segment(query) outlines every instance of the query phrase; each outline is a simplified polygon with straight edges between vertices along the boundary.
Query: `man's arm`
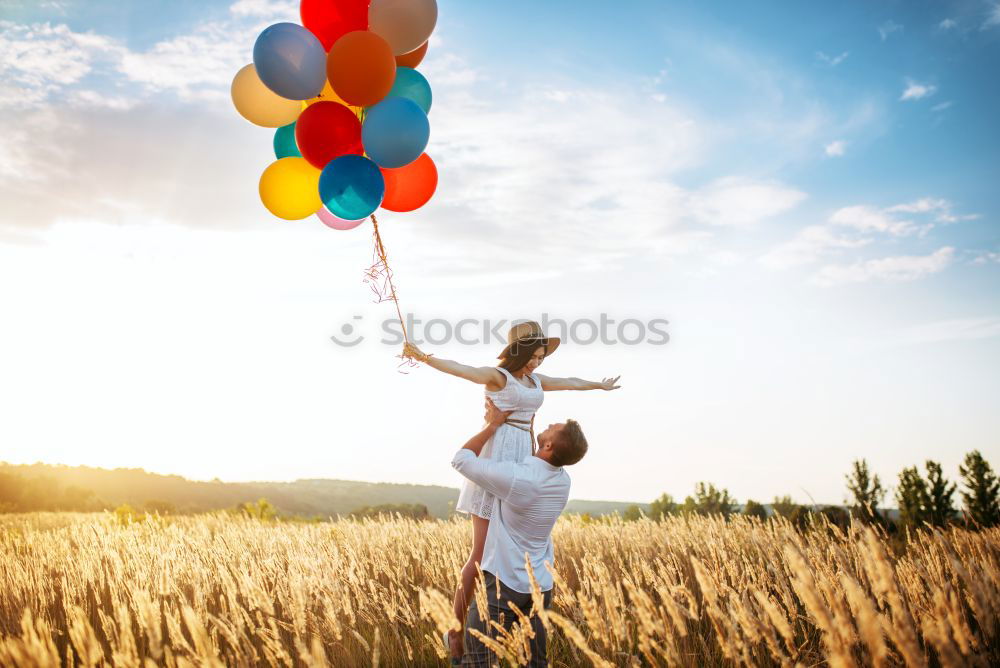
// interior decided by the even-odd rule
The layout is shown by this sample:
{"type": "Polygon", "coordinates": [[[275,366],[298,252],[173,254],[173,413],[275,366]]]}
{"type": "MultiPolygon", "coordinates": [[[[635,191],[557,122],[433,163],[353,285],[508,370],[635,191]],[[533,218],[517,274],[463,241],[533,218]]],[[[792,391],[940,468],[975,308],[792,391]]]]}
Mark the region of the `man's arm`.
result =
{"type": "Polygon", "coordinates": [[[513,462],[499,462],[489,459],[480,459],[479,454],[488,440],[513,411],[499,411],[488,397],[486,403],[486,427],[468,441],[455,455],[452,462],[453,467],[470,480],[502,499],[507,499],[512,489],[517,465],[513,462]]]}
{"type": "Polygon", "coordinates": [[[488,397],[486,400],[486,413],[485,418],[487,423],[484,429],[470,439],[462,448],[470,450],[478,457],[486,443],[493,435],[500,425],[504,423],[509,416],[514,411],[500,411],[488,397]]]}

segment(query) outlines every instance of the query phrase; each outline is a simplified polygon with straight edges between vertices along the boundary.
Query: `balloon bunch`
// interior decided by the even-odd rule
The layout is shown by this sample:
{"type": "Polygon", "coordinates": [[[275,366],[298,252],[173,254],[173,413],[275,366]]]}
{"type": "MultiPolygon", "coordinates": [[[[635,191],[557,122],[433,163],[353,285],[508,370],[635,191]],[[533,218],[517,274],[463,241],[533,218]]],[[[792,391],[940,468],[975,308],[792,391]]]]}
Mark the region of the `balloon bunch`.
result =
{"type": "Polygon", "coordinates": [[[436,0],[301,0],[300,11],[303,25],[281,22],[263,30],[253,46],[253,61],[237,73],[230,89],[236,110],[252,124],[275,129],[273,144],[276,160],[265,169],[258,187],[263,205],[277,217],[293,221],[315,215],[331,229],[352,229],[381,207],[394,212],[411,212],[427,203],[437,187],[437,167],[424,151],[428,142],[432,92],[427,80],[416,68],[422,60],[437,19],[436,0]]]}

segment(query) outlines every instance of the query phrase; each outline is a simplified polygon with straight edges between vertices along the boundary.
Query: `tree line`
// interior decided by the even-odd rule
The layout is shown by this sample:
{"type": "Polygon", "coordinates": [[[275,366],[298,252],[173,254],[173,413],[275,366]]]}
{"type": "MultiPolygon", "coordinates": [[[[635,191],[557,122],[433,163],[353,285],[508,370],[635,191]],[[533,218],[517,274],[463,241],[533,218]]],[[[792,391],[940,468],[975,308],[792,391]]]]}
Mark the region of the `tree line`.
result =
{"type": "Polygon", "coordinates": [[[866,523],[879,524],[890,530],[933,526],[942,527],[959,522],[971,528],[986,528],[1000,525],[1000,482],[988,461],[976,450],[966,454],[960,467],[961,489],[945,477],[940,463],[928,459],[924,464],[925,475],[915,466],[906,467],[899,473],[893,496],[899,509],[896,518],[880,507],[889,493],[879,476],[871,471],[865,459],[855,460],[845,477],[848,496],[844,506],[798,504],[788,495],[775,497],[769,508],[750,498],[742,505],[727,491],[707,482],[697,483],[693,494],[678,502],[666,492],[651,502],[649,512],[645,513],[635,504],[625,509],[624,520],[635,521],[644,516],[657,520],[668,516],[693,514],[730,516],[737,513],[765,520],[773,516],[783,517],[803,528],[820,516],[839,526],[845,526],[853,519],[866,523]],[[961,511],[955,505],[955,491],[961,496],[961,511]]]}

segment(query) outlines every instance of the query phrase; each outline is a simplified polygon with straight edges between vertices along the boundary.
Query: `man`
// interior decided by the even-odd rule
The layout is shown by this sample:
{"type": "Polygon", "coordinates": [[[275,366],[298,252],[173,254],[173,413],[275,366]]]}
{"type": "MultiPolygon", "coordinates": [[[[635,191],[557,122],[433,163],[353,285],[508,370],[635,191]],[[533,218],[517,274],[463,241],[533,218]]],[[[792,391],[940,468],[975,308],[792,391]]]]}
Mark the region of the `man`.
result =
{"type": "MultiPolygon", "coordinates": [[[[563,467],[578,463],[586,453],[588,446],[578,423],[574,420],[553,424],[537,436],[538,448],[536,454],[519,463],[478,457],[484,446],[511,412],[501,412],[487,397],[486,404],[487,426],[454,455],[452,464],[461,474],[495,495],[497,500],[488,531],[481,565],[489,608],[489,620],[482,619],[475,601],[469,607],[465,627],[495,638],[497,634],[490,621],[504,624],[508,630],[517,617],[514,606],[527,615],[532,606],[531,585],[526,565],[526,556],[543,595],[544,607],[551,603],[553,579],[545,564],[553,562],[552,528],[567,503],[571,480],[563,467]]],[[[497,660],[480,639],[466,632],[463,665],[480,666],[493,665],[497,660]]],[[[531,666],[546,666],[546,631],[536,615],[532,620],[531,666]]]]}

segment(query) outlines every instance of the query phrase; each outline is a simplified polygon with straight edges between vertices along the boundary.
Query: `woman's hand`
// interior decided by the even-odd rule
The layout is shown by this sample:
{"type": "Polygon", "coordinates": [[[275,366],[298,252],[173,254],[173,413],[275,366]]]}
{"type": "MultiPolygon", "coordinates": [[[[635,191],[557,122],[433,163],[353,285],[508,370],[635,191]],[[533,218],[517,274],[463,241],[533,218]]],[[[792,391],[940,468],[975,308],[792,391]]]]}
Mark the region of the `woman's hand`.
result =
{"type": "Polygon", "coordinates": [[[403,349],[402,356],[410,358],[420,362],[426,362],[431,355],[424,353],[416,346],[408,341],[405,341],[403,349]]]}
{"type": "Polygon", "coordinates": [[[614,378],[604,378],[599,385],[601,389],[608,391],[621,388],[616,383],[620,377],[620,375],[614,378]]]}
{"type": "Polygon", "coordinates": [[[510,415],[514,412],[513,410],[507,411],[502,411],[495,406],[491,399],[487,397],[485,403],[486,412],[484,417],[486,422],[493,427],[497,427],[505,422],[510,415]]]}

